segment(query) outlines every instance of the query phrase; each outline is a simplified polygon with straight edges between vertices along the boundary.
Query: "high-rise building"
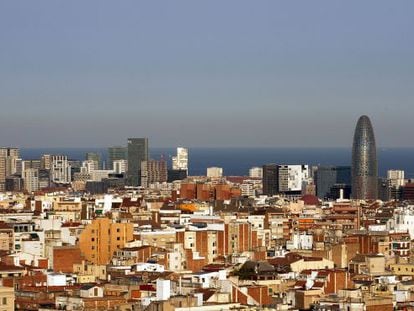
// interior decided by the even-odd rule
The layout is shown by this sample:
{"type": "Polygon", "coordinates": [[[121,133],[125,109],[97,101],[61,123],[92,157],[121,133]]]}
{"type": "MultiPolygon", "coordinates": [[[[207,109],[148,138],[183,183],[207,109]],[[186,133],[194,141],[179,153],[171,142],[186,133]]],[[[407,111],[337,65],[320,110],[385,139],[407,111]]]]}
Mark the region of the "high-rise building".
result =
{"type": "MultiPolygon", "coordinates": [[[[87,152],[85,155],[85,160],[88,161],[92,161],[96,163],[95,167],[97,168],[95,169],[102,169],[101,157],[99,153],[93,152],[87,152]]],[[[112,169],[111,167],[110,169],[112,169]]]]}
{"type": "Polygon", "coordinates": [[[48,188],[50,185],[50,170],[46,169],[40,169],[39,172],[39,189],[46,188],[48,188]]]}
{"type": "Polygon", "coordinates": [[[167,182],[168,172],[167,168],[167,164],[165,160],[148,160],[141,162],[141,186],[148,187],[151,183],[160,182],[160,183],[167,182]]]}
{"type": "Polygon", "coordinates": [[[387,178],[391,187],[400,187],[404,186],[405,182],[405,174],[403,170],[388,170],[387,173],[387,178]]]}
{"type": "Polygon", "coordinates": [[[347,188],[346,185],[351,186],[351,166],[318,166],[318,167],[315,173],[315,180],[316,186],[317,196],[322,199],[336,199],[339,197],[331,197],[331,193],[332,194],[338,193],[332,188],[337,188],[339,187],[334,185],[343,185],[339,188],[347,188]]]}
{"type": "Polygon", "coordinates": [[[71,181],[71,167],[68,162],[67,156],[61,155],[53,155],[51,158],[51,170],[50,174],[51,178],[51,181],[56,184],[69,184],[71,181]]]}
{"type": "Polygon", "coordinates": [[[5,184],[5,191],[18,192],[19,192],[23,191],[24,185],[23,178],[20,177],[22,176],[16,175],[13,175],[6,177],[5,184]]]}
{"type": "Polygon", "coordinates": [[[41,158],[41,169],[43,169],[50,170],[52,161],[52,155],[48,154],[43,154],[41,158]]]}
{"type": "Polygon", "coordinates": [[[27,169],[32,168],[37,169],[41,169],[41,160],[22,160],[21,171],[23,176],[23,172],[27,169]]]}
{"type": "Polygon", "coordinates": [[[19,157],[19,153],[20,153],[18,148],[11,148],[5,147],[7,148],[0,148],[0,191],[4,191],[5,189],[5,185],[6,177],[7,177],[16,173],[18,168],[19,157]]]}
{"type": "Polygon", "coordinates": [[[91,173],[92,171],[99,170],[98,162],[93,160],[87,160],[82,162],[82,165],[80,169],[80,173],[87,174],[91,173]]]}
{"type": "Polygon", "coordinates": [[[177,155],[172,157],[172,166],[173,170],[185,170],[187,173],[188,176],[188,150],[187,148],[179,147],[177,149],[177,155]]]}
{"type": "Polygon", "coordinates": [[[128,180],[128,184],[131,186],[139,186],[141,179],[141,162],[149,160],[148,138],[129,138],[128,141],[127,151],[128,153],[128,170],[127,174],[128,180]]]}
{"type": "Polygon", "coordinates": [[[127,160],[123,159],[118,159],[120,160],[114,160],[113,163],[113,171],[117,174],[124,174],[127,172],[128,164],[127,160]]]}
{"type": "Polygon", "coordinates": [[[27,192],[31,193],[31,192],[39,190],[39,169],[33,168],[28,168],[24,170],[23,174],[24,184],[24,188],[27,192]]]}
{"type": "Polygon", "coordinates": [[[127,160],[127,147],[119,146],[108,147],[108,159],[107,168],[110,169],[114,169],[113,164],[114,161],[119,160],[127,160]]]}
{"type": "Polygon", "coordinates": [[[308,165],[284,165],[268,164],[263,166],[263,176],[262,180],[263,186],[263,194],[270,195],[281,194],[293,196],[300,196],[304,188],[309,180],[309,169],[308,165]]]}
{"type": "Polygon", "coordinates": [[[377,187],[378,183],[378,173],[375,138],[373,128],[370,119],[364,115],[359,118],[356,126],[353,140],[352,159],[352,197],[355,199],[364,199],[373,200],[377,199],[378,195],[377,187]]]}
{"type": "Polygon", "coordinates": [[[15,174],[22,176],[24,170],[23,167],[24,166],[23,162],[24,161],[20,158],[14,160],[15,166],[15,171],[14,175],[15,174]]]}
{"type": "MultiPolygon", "coordinates": [[[[405,184],[405,172],[402,170],[388,170],[387,173],[387,178],[385,182],[385,185],[386,189],[385,193],[388,194],[388,197],[385,196],[388,200],[401,200],[402,198],[402,189],[405,184]]],[[[378,185],[382,188],[384,188],[384,181],[378,185]]],[[[379,198],[383,200],[383,196],[380,196],[380,188],[378,190],[379,194],[379,198]]],[[[384,192],[385,191],[381,188],[382,192],[384,192]]]]}
{"type": "Polygon", "coordinates": [[[261,167],[253,167],[249,169],[249,177],[254,178],[262,178],[263,176],[263,168],[261,167]]]}
{"type": "Polygon", "coordinates": [[[267,165],[263,165],[262,173],[263,175],[262,180],[263,194],[271,196],[279,193],[278,176],[278,165],[274,164],[265,164],[267,165]]]}
{"type": "Polygon", "coordinates": [[[301,195],[302,190],[308,181],[309,175],[309,169],[308,165],[279,165],[278,173],[279,183],[279,192],[284,194],[291,195],[301,195]]]}
{"type": "Polygon", "coordinates": [[[223,176],[223,168],[219,167],[211,167],[207,168],[207,177],[212,178],[219,178],[223,176]]]}

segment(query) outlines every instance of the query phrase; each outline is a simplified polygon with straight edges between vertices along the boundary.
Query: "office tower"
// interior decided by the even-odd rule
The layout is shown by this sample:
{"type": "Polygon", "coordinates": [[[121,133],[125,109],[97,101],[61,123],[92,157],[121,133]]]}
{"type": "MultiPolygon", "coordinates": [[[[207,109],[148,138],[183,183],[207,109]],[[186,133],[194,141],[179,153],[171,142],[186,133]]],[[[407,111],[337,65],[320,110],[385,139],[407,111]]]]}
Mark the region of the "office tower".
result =
{"type": "Polygon", "coordinates": [[[119,160],[127,160],[127,149],[126,147],[118,146],[108,147],[108,164],[107,168],[110,169],[114,169],[113,164],[114,161],[119,160]]]}
{"type": "Polygon", "coordinates": [[[309,180],[309,169],[308,165],[284,165],[268,164],[263,166],[263,176],[262,180],[263,186],[263,194],[269,195],[282,194],[292,196],[300,196],[304,188],[309,180]]]}
{"type": "Polygon", "coordinates": [[[31,193],[31,192],[39,190],[39,170],[35,168],[28,168],[24,170],[23,174],[24,184],[24,188],[27,192],[31,193]]]}
{"type": "Polygon", "coordinates": [[[51,181],[56,184],[69,184],[71,181],[71,166],[70,166],[68,161],[67,156],[61,155],[53,155],[51,158],[51,181]]]}
{"type": "Polygon", "coordinates": [[[124,174],[127,172],[128,164],[127,160],[123,159],[118,159],[120,160],[114,160],[113,163],[113,171],[117,174],[124,174]]]}
{"type": "Polygon", "coordinates": [[[19,156],[19,149],[17,148],[9,148],[5,147],[7,148],[0,148],[0,191],[5,191],[5,185],[6,177],[7,177],[16,173],[17,172],[19,156]]]}
{"type": "Polygon", "coordinates": [[[249,169],[249,177],[254,178],[262,178],[263,176],[263,168],[259,167],[253,167],[249,169]]]}
{"type": "MultiPolygon", "coordinates": [[[[319,166],[315,172],[315,180],[316,186],[317,196],[322,199],[338,199],[339,196],[332,197],[331,194],[335,194],[339,193],[336,189],[341,189],[350,188],[351,182],[351,166],[319,166]],[[343,185],[341,186],[335,186],[337,185],[343,185]]],[[[343,195],[346,195],[345,191],[343,195]]]]}
{"type": "Polygon", "coordinates": [[[41,169],[43,169],[50,170],[52,161],[52,155],[48,154],[43,154],[41,158],[41,169]]]}
{"type": "Polygon", "coordinates": [[[263,175],[262,180],[263,194],[271,196],[277,194],[278,194],[279,190],[278,179],[278,165],[274,164],[265,164],[267,165],[263,165],[262,173],[263,175]]]}
{"type": "Polygon", "coordinates": [[[179,147],[177,149],[177,155],[172,157],[172,166],[173,170],[185,170],[188,176],[188,150],[187,148],[179,147]]]}
{"type": "Polygon", "coordinates": [[[404,186],[405,180],[405,172],[402,170],[388,170],[387,173],[387,178],[391,187],[399,187],[404,186]]]}
{"type": "Polygon", "coordinates": [[[128,184],[131,186],[139,186],[141,179],[141,162],[149,160],[148,142],[148,138],[129,138],[128,141],[127,151],[128,153],[128,169],[127,173],[128,179],[128,184]]]}
{"type": "Polygon", "coordinates": [[[388,195],[389,193],[388,199],[397,200],[401,200],[402,198],[402,188],[405,184],[405,172],[402,170],[388,170],[387,173],[387,180],[386,184],[388,189],[387,188],[388,195]]]}
{"type": "Polygon", "coordinates": [[[352,157],[352,197],[355,199],[364,199],[373,200],[377,199],[378,170],[377,165],[376,146],[373,128],[369,118],[364,115],[359,118],[356,126],[353,140],[352,157]]]}
{"type": "Polygon", "coordinates": [[[101,157],[98,153],[94,152],[87,152],[85,155],[85,160],[88,161],[92,161],[96,163],[95,167],[96,167],[97,170],[102,168],[101,157]]]}
{"type": "Polygon", "coordinates": [[[309,169],[308,165],[278,165],[278,178],[279,192],[288,195],[301,195],[302,190],[308,181],[309,175],[309,169]]]}
{"type": "Polygon", "coordinates": [[[141,162],[141,186],[146,187],[153,183],[158,182],[162,183],[167,181],[167,174],[168,176],[167,168],[167,164],[165,160],[149,160],[141,162]]]}

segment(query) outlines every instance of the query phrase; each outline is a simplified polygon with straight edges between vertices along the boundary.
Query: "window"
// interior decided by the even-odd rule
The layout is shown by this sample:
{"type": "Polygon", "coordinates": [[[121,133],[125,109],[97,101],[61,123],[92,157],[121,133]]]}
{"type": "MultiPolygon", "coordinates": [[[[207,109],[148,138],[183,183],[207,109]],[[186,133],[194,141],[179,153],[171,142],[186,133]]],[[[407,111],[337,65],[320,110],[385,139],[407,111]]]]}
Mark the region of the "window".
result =
{"type": "Polygon", "coordinates": [[[119,233],[120,232],[120,228],[117,228],[116,231],[117,232],[119,233]]]}
{"type": "Polygon", "coordinates": [[[95,240],[95,238],[91,238],[91,241],[94,242],[95,240]]]}
{"type": "Polygon", "coordinates": [[[95,248],[95,246],[91,246],[91,249],[94,250],[95,248]]]}
{"type": "Polygon", "coordinates": [[[117,237],[117,241],[120,241],[120,237],[117,237]]]}
{"type": "Polygon", "coordinates": [[[2,299],[2,303],[3,305],[7,305],[7,297],[3,297],[2,299]]]}
{"type": "Polygon", "coordinates": [[[98,296],[98,288],[94,288],[94,295],[95,297],[98,296]]]}

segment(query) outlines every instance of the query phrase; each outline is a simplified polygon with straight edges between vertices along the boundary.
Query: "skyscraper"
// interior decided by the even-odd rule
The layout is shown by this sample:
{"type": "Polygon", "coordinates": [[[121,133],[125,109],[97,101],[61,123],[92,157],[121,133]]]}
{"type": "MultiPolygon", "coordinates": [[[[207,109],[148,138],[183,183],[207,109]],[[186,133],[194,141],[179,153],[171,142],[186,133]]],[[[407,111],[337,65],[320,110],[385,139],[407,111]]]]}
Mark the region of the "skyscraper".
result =
{"type": "Polygon", "coordinates": [[[108,148],[108,158],[107,169],[114,169],[113,164],[114,161],[119,160],[127,160],[127,148],[122,146],[114,146],[108,148]]]}
{"type": "Polygon", "coordinates": [[[127,171],[128,179],[128,184],[132,186],[136,186],[140,185],[141,175],[141,162],[149,160],[148,143],[148,138],[129,138],[128,141],[127,151],[128,163],[128,173],[127,171]]]}
{"type": "MultiPolygon", "coordinates": [[[[100,157],[99,153],[93,152],[87,152],[85,155],[85,160],[88,161],[92,161],[96,163],[96,169],[102,169],[101,157],[100,157]]],[[[111,167],[110,169],[112,169],[111,167]]]]}
{"type": "Polygon", "coordinates": [[[28,168],[24,170],[23,174],[24,182],[24,186],[25,190],[31,193],[31,192],[39,190],[39,170],[35,168],[28,168]]]}
{"type": "Polygon", "coordinates": [[[378,194],[377,190],[378,176],[377,160],[376,151],[376,146],[373,128],[370,119],[364,115],[359,118],[356,126],[353,140],[352,159],[352,197],[355,199],[377,199],[378,194]]]}
{"type": "Polygon", "coordinates": [[[0,148],[0,191],[4,191],[5,189],[5,183],[6,177],[7,177],[16,173],[17,169],[17,164],[19,157],[19,149],[17,148],[0,148]]]}
{"type": "Polygon", "coordinates": [[[177,155],[172,157],[172,166],[173,170],[185,170],[188,175],[188,150],[187,148],[179,147],[177,149],[177,155]]]}
{"type": "Polygon", "coordinates": [[[318,167],[315,173],[315,180],[316,186],[317,196],[322,199],[337,199],[337,197],[331,197],[332,192],[336,193],[335,188],[339,188],[339,185],[343,185],[343,187],[351,186],[351,166],[318,166],[318,167]]]}
{"type": "Polygon", "coordinates": [[[263,165],[262,182],[263,186],[263,194],[268,195],[273,195],[278,194],[279,190],[278,180],[278,166],[275,164],[265,164],[267,165],[263,165]]]}
{"type": "Polygon", "coordinates": [[[281,194],[291,196],[300,196],[304,187],[308,181],[309,177],[309,165],[286,165],[268,164],[263,166],[263,175],[262,179],[263,189],[263,194],[270,195],[281,194]]]}

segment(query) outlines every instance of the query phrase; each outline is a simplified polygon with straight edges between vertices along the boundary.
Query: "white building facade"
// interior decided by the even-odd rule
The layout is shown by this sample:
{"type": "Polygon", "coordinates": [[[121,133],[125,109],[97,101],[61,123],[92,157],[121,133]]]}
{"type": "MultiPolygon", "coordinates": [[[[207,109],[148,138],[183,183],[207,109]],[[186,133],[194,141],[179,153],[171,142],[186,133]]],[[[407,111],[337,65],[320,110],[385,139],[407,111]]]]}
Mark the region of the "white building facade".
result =
{"type": "Polygon", "coordinates": [[[187,173],[188,175],[188,150],[187,148],[179,147],[177,149],[177,155],[172,157],[172,166],[173,170],[185,170],[187,173]]]}

